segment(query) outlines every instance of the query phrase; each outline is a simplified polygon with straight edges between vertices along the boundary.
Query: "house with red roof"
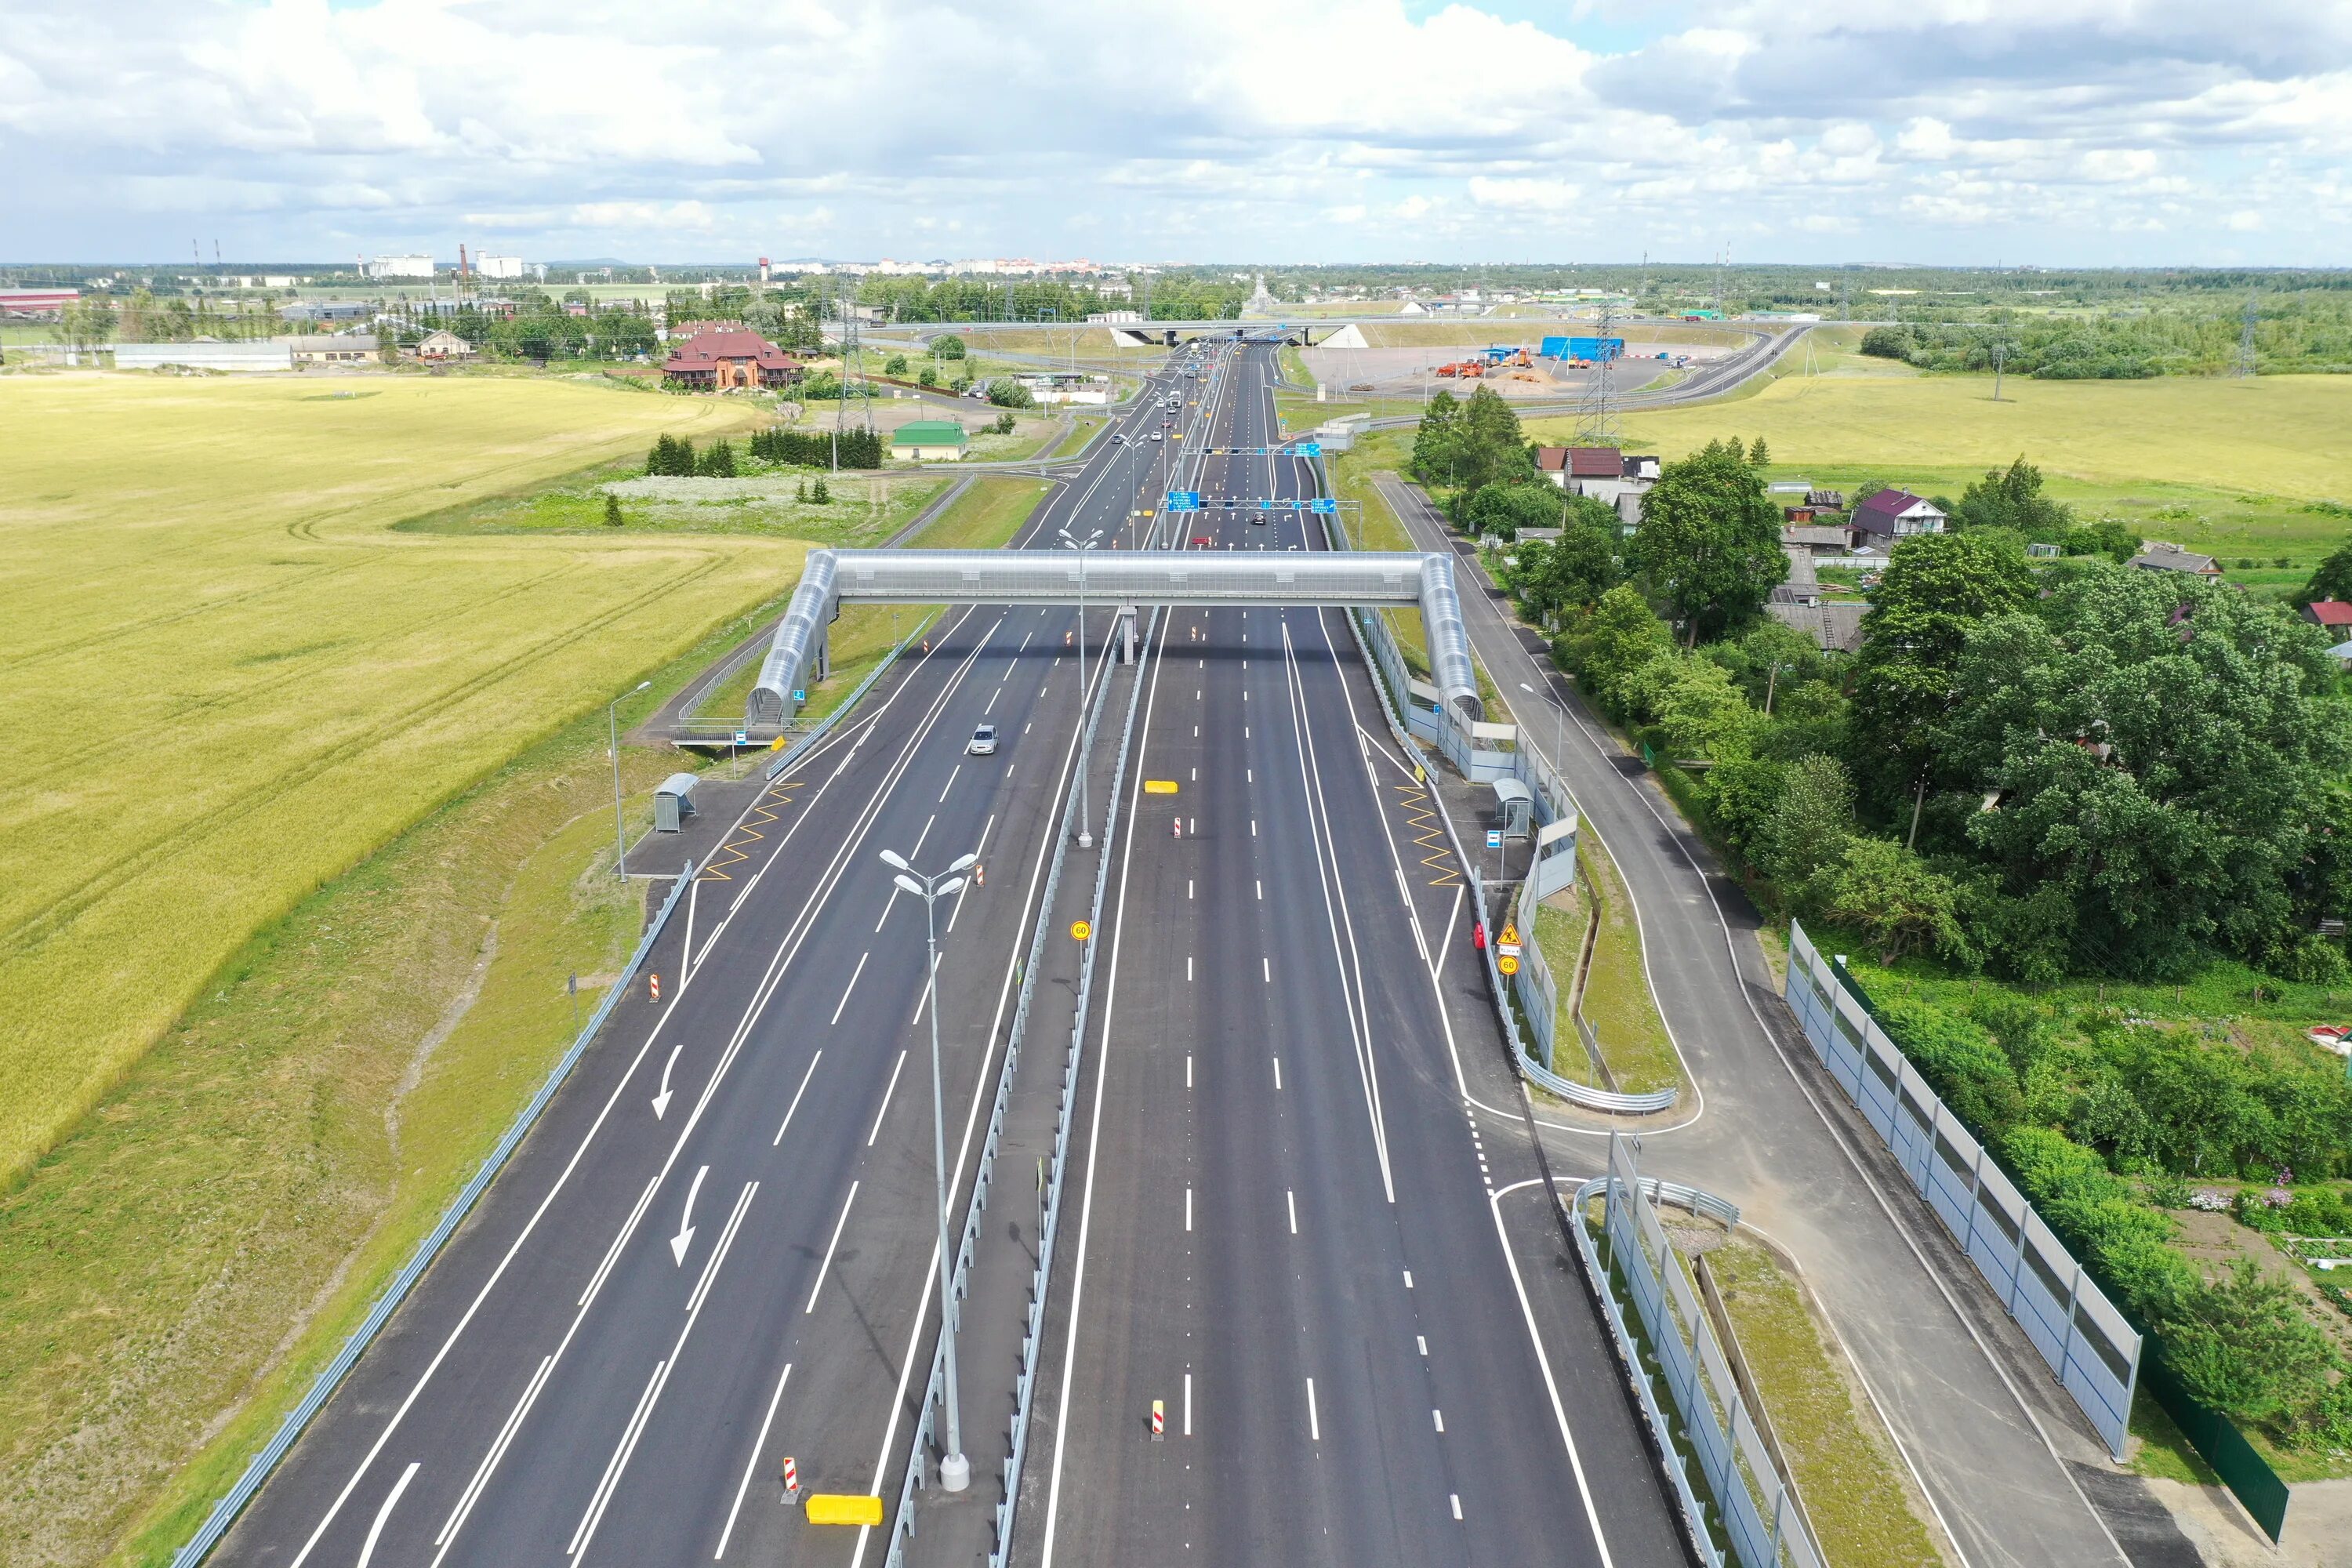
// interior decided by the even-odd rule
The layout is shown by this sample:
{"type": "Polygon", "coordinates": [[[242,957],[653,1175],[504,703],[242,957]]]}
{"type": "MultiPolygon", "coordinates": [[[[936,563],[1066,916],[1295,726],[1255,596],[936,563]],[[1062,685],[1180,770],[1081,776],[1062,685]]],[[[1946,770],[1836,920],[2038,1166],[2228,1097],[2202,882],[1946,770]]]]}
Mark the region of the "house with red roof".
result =
{"type": "Polygon", "coordinates": [[[2305,606],[2300,613],[2307,621],[2336,633],[2340,639],[2352,639],[2352,602],[2326,599],[2314,602],[2305,606]]]}
{"type": "Polygon", "coordinates": [[[1854,546],[1876,543],[1889,548],[1901,538],[1946,531],[1948,515],[1932,502],[1906,490],[1888,489],[1879,490],[1857,502],[1850,514],[1847,527],[1854,546]]]}
{"type": "Polygon", "coordinates": [[[701,391],[787,387],[801,379],[798,363],[784,350],[738,323],[708,323],[673,345],[662,369],[666,386],[701,391]]]}
{"type": "Polygon", "coordinates": [[[1661,460],[1654,456],[1627,454],[1609,447],[1538,447],[1535,453],[1538,470],[1546,479],[1566,491],[1598,500],[1617,510],[1627,526],[1638,524],[1638,499],[1656,483],[1661,460]]]}

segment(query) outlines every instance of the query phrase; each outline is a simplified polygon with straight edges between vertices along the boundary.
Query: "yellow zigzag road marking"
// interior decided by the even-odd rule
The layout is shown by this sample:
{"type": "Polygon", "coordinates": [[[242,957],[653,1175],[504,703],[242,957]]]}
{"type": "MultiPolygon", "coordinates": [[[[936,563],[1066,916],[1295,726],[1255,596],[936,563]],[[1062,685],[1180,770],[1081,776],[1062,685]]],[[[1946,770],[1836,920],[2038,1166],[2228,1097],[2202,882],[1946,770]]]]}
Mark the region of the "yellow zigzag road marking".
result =
{"type": "Polygon", "coordinates": [[[715,851],[701,874],[702,879],[723,880],[731,879],[723,868],[751,858],[750,851],[741,846],[763,840],[764,837],[757,828],[778,820],[780,807],[793,804],[789,796],[764,795],[740,826],[737,834],[715,851]]]}
{"type": "Polygon", "coordinates": [[[1392,786],[1400,793],[1399,805],[1404,813],[1415,846],[1426,851],[1421,864],[1438,872],[1429,885],[1441,888],[1459,886],[1459,869],[1454,858],[1449,839],[1436,813],[1431,808],[1429,792],[1421,785],[1401,783],[1392,786]]]}

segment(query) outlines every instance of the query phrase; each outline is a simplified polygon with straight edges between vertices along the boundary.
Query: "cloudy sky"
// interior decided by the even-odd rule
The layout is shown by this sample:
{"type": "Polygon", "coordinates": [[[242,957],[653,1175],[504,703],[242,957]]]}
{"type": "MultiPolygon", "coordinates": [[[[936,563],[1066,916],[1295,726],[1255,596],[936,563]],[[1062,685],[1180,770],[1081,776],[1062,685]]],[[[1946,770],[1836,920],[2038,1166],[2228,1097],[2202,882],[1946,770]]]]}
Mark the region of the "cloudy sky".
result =
{"type": "Polygon", "coordinates": [[[1703,259],[1727,246],[1735,260],[2340,264],[2352,260],[2352,0],[1560,0],[1434,5],[1421,0],[488,0],[0,1],[0,260],[170,260],[196,240],[231,260],[327,259],[410,247],[453,258],[457,242],[536,258],[946,258],[991,255],[1274,261],[1703,259]]]}

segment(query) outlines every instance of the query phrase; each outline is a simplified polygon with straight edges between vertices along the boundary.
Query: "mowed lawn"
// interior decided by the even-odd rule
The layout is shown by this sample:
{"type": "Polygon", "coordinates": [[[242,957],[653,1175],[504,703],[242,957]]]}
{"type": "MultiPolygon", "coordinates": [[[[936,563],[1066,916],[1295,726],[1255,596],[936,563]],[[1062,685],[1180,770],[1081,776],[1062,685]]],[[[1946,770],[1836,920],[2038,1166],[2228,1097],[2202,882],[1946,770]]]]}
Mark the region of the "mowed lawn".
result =
{"type": "Polygon", "coordinates": [[[700,535],[531,538],[389,531],[398,520],[533,484],[646,446],[661,428],[705,437],[750,421],[740,405],[520,378],[158,379],[79,376],[0,379],[0,420],[11,453],[0,509],[0,663],[9,671],[0,701],[0,1184],[21,1170],[97,1100],[253,931],[521,748],[792,580],[804,550],[792,542],[700,535]]]}
{"type": "MultiPolygon", "coordinates": [[[[1899,469],[1914,464],[1969,473],[2006,463],[2021,453],[2053,474],[2106,487],[2156,481],[2310,500],[2352,500],[2352,376],[2267,376],[2251,379],[2170,377],[2137,382],[2048,382],[2010,376],[1996,404],[1990,377],[1845,372],[1810,377],[1791,373],[1751,396],[1624,417],[1627,446],[1676,457],[1717,437],[1767,437],[1776,469],[1811,464],[1899,469]]],[[[1528,423],[1530,437],[1564,441],[1574,421],[1541,420],[1528,423]]]]}

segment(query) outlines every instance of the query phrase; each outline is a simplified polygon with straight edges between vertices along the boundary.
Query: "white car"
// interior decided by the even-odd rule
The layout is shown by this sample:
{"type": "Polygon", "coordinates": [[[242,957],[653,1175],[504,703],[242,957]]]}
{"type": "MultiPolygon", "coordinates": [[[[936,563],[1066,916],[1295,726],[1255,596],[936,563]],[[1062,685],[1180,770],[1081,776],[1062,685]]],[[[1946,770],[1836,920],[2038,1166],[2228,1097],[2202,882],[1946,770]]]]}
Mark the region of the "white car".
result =
{"type": "Polygon", "coordinates": [[[1150,440],[1157,444],[1164,439],[1160,432],[1155,431],[1150,434],[1150,440]]]}
{"type": "Polygon", "coordinates": [[[966,747],[967,754],[978,756],[991,756],[996,753],[998,742],[996,727],[992,723],[982,723],[977,727],[966,747]]]}

